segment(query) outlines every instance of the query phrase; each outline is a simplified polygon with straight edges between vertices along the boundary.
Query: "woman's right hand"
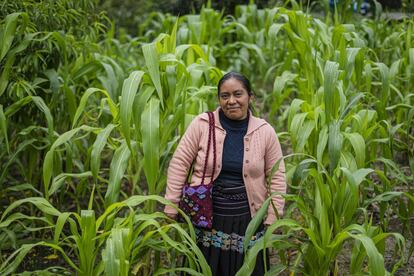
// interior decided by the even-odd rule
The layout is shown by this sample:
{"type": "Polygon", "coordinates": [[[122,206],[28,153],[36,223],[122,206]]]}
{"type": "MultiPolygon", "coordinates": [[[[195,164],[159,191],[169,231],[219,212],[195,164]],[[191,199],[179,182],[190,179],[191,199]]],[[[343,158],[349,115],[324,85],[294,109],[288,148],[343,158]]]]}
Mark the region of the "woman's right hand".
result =
{"type": "Polygon", "coordinates": [[[167,213],[165,213],[166,216],[173,220],[176,220],[177,218],[177,214],[167,213]]]}

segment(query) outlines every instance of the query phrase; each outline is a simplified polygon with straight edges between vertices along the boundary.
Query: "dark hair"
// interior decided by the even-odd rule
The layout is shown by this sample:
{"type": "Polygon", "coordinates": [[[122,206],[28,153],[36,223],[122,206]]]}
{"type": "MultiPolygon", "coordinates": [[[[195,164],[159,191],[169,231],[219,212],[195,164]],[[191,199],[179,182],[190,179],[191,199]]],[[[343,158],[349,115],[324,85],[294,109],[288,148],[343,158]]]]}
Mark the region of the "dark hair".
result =
{"type": "Polygon", "coordinates": [[[239,73],[235,72],[229,72],[222,76],[218,83],[217,90],[218,96],[219,94],[221,85],[226,81],[233,78],[241,82],[243,86],[246,90],[247,91],[249,96],[251,96],[253,93],[250,82],[245,76],[239,73]]]}

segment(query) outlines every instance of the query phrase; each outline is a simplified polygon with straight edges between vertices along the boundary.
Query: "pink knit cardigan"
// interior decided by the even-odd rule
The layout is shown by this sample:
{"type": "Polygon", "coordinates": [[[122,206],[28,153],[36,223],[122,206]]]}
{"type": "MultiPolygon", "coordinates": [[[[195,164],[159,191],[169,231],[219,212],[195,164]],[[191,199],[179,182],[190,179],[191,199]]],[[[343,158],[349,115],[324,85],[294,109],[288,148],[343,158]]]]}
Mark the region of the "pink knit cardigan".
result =
{"type": "MultiPolygon", "coordinates": [[[[264,120],[250,115],[247,132],[244,138],[244,147],[243,176],[252,218],[269,195],[267,185],[267,176],[271,173],[273,165],[282,157],[281,147],[274,129],[264,120]]],[[[187,173],[195,159],[194,168],[190,185],[199,185],[201,181],[206,152],[208,135],[208,115],[204,113],[197,116],[190,124],[180,142],[170,162],[167,177],[167,186],[165,198],[176,204],[180,201],[182,194],[183,187],[186,181],[187,173]]],[[[216,144],[217,159],[214,180],[221,172],[223,147],[226,132],[220,124],[218,112],[220,108],[214,111],[215,118],[216,144]]],[[[277,171],[272,175],[270,188],[272,193],[276,191],[282,193],[286,193],[285,166],[282,160],[277,171]]],[[[274,196],[273,200],[279,216],[283,216],[284,199],[280,196],[274,196]]],[[[264,224],[270,224],[275,221],[276,215],[272,206],[270,204],[264,224]]],[[[205,184],[209,183],[211,179],[212,168],[213,164],[213,157],[211,153],[208,161],[205,184]]],[[[172,206],[165,206],[164,212],[170,215],[174,215],[178,212],[172,206]]]]}

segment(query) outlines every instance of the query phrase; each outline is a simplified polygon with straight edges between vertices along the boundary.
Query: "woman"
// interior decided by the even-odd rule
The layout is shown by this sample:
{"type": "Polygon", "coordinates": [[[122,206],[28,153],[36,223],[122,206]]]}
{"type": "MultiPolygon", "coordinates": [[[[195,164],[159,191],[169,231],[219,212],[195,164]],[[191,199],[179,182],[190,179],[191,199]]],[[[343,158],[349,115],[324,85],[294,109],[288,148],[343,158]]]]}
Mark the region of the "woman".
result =
{"type": "MultiPolygon", "coordinates": [[[[233,275],[241,268],[243,261],[243,246],[245,231],[252,218],[268,196],[267,177],[271,173],[273,165],[282,157],[282,151],[274,129],[264,120],[253,116],[250,111],[250,106],[253,94],[249,80],[239,73],[231,72],[224,75],[218,83],[218,98],[220,107],[214,110],[216,143],[216,167],[212,176],[213,157],[211,153],[207,163],[206,184],[213,176],[213,226],[211,230],[201,229],[196,228],[198,244],[211,268],[213,275],[233,275]]],[[[209,127],[208,117],[206,113],[196,117],[189,126],[178,146],[169,165],[167,180],[166,198],[174,203],[178,204],[182,195],[182,190],[189,170],[193,164],[193,173],[191,178],[190,185],[198,185],[201,181],[205,159],[209,127]]],[[[272,176],[270,186],[272,192],[285,193],[286,187],[283,160],[278,169],[272,176]]],[[[276,215],[272,206],[270,205],[267,216],[253,239],[259,238],[263,233],[264,226],[272,224],[276,220],[276,215]]],[[[264,269],[263,256],[258,256],[256,265],[253,275],[264,275],[264,269]]],[[[276,195],[273,200],[279,216],[283,214],[284,201],[282,197],[276,195]]],[[[175,218],[178,212],[168,205],[164,211],[170,218],[175,218]]]]}

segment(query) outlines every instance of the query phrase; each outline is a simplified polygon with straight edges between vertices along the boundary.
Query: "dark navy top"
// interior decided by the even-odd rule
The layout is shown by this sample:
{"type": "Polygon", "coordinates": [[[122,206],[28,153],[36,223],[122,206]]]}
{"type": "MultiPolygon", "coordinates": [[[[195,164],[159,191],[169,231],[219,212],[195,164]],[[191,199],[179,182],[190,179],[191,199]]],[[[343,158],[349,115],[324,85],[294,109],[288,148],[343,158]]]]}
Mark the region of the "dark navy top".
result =
{"type": "Polygon", "coordinates": [[[243,179],[243,175],[242,168],[243,170],[244,147],[244,137],[247,132],[249,115],[246,119],[240,120],[232,120],[226,117],[221,109],[219,115],[220,122],[222,126],[226,132],[226,136],[224,142],[223,152],[222,157],[222,168],[216,182],[223,182],[244,183],[243,179]]]}

